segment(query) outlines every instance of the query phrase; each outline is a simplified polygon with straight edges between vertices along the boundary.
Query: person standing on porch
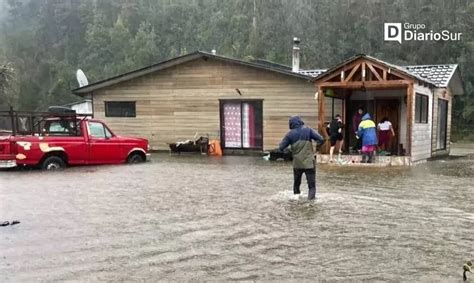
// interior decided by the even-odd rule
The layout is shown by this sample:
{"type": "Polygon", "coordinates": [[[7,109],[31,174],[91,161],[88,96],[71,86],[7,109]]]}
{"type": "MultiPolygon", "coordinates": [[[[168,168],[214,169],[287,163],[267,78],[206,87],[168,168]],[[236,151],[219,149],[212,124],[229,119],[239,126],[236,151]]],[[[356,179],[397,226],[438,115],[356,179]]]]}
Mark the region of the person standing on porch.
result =
{"type": "Polygon", "coordinates": [[[338,160],[340,160],[344,139],[343,138],[343,130],[344,124],[343,124],[341,115],[337,114],[333,120],[329,123],[328,128],[328,132],[330,139],[330,162],[334,162],[333,157],[334,150],[337,144],[338,143],[339,143],[338,150],[338,160]]]}
{"type": "Polygon", "coordinates": [[[293,166],[294,180],[293,189],[294,195],[299,197],[301,192],[300,191],[301,179],[304,172],[305,173],[308,186],[308,199],[315,199],[316,191],[316,182],[315,155],[312,143],[313,140],[320,144],[324,143],[324,138],[318,133],[314,129],[304,126],[304,123],[299,116],[292,116],[289,120],[289,127],[290,131],[284,137],[279,146],[279,150],[282,151],[290,145],[293,158],[293,166]]]}
{"type": "Polygon", "coordinates": [[[357,135],[362,141],[362,163],[372,163],[374,154],[377,144],[377,138],[376,127],[375,122],[371,120],[371,117],[369,113],[366,113],[362,118],[362,122],[360,123],[358,128],[357,135]]]}
{"type": "Polygon", "coordinates": [[[353,132],[356,137],[356,144],[354,149],[358,151],[360,151],[362,147],[361,140],[357,137],[357,133],[359,125],[362,120],[363,110],[361,107],[359,107],[354,115],[352,119],[352,128],[353,132]]]}
{"type": "Polygon", "coordinates": [[[390,150],[389,145],[390,147],[390,143],[391,137],[392,137],[396,136],[391,123],[386,116],[380,122],[377,127],[378,133],[379,146],[381,151],[383,151],[390,150]]]}

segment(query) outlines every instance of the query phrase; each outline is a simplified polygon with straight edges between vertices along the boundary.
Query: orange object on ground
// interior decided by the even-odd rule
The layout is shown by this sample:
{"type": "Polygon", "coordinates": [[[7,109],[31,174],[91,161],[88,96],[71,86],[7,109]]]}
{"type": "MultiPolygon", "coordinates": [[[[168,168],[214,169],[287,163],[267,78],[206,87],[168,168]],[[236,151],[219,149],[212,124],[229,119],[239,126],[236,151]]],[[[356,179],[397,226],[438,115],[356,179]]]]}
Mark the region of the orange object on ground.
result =
{"type": "Polygon", "coordinates": [[[208,154],[212,156],[223,156],[219,140],[211,140],[209,145],[208,154]]]}

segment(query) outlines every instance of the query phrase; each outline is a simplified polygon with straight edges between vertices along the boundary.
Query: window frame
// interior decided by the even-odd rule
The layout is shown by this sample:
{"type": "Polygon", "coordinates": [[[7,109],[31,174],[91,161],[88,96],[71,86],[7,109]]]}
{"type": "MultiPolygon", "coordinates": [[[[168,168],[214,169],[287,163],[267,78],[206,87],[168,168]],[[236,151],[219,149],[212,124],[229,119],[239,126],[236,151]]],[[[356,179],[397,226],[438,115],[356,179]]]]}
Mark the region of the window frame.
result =
{"type": "Polygon", "coordinates": [[[345,105],[345,99],[343,98],[338,97],[330,96],[325,95],[325,99],[327,102],[327,98],[330,98],[331,108],[331,112],[332,112],[330,116],[331,116],[329,120],[326,120],[326,117],[324,117],[325,123],[329,123],[334,119],[336,114],[338,114],[342,116],[340,117],[344,120],[345,115],[344,111],[345,113],[344,107],[345,109],[344,103],[345,105]],[[342,108],[342,113],[336,113],[335,111],[336,103],[336,99],[340,100],[340,101],[342,108]]]}
{"type": "Polygon", "coordinates": [[[414,118],[415,123],[422,124],[428,124],[429,118],[429,95],[427,95],[419,93],[415,93],[415,120],[414,118]],[[423,112],[423,106],[424,102],[426,102],[426,107],[423,112]],[[425,113],[425,117],[423,117],[424,115],[425,113]]]}
{"type": "Polygon", "coordinates": [[[219,107],[220,125],[219,127],[220,131],[221,145],[223,149],[232,150],[256,150],[261,151],[264,147],[264,128],[263,105],[263,99],[219,99],[219,107]],[[242,118],[243,104],[246,103],[255,103],[259,106],[261,111],[259,116],[261,121],[261,132],[262,136],[260,142],[262,146],[250,147],[243,147],[243,116],[242,118]],[[241,147],[226,147],[225,142],[225,135],[223,127],[224,123],[224,105],[227,103],[233,103],[240,104],[241,117],[241,147]]]}
{"type": "Polygon", "coordinates": [[[107,139],[105,140],[112,138],[114,135],[112,131],[103,123],[98,121],[87,121],[87,126],[88,134],[89,138],[98,139],[107,139]],[[93,136],[91,130],[91,124],[100,124],[102,127],[104,136],[102,137],[93,136]],[[108,135],[109,133],[110,135],[110,136],[108,135]]]}
{"type": "Polygon", "coordinates": [[[64,119],[56,119],[52,120],[45,120],[41,122],[42,135],[51,136],[59,136],[78,137],[82,136],[82,131],[80,123],[78,120],[64,119]],[[51,125],[55,123],[58,123],[64,130],[71,129],[71,131],[51,131],[51,125]],[[63,127],[62,123],[69,123],[69,127],[63,127]]]}
{"type": "Polygon", "coordinates": [[[136,116],[136,101],[104,101],[104,111],[105,117],[120,118],[135,118],[136,116]],[[133,105],[133,110],[132,114],[128,115],[125,115],[124,112],[127,113],[124,111],[123,105],[120,109],[120,114],[114,114],[110,113],[109,107],[111,107],[111,104],[127,104],[125,103],[129,104],[129,103],[133,105]]]}

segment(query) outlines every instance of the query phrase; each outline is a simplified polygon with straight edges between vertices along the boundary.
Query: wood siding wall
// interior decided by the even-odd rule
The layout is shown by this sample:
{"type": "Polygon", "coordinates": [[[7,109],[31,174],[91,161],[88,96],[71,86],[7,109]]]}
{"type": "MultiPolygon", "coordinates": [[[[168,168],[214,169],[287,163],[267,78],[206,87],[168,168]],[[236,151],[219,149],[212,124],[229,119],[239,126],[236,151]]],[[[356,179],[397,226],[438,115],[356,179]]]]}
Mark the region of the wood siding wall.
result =
{"type": "Polygon", "coordinates": [[[414,162],[426,159],[431,157],[432,130],[432,116],[433,110],[432,106],[433,100],[433,95],[432,90],[427,87],[422,86],[418,84],[415,84],[413,98],[412,117],[415,117],[416,101],[415,97],[416,93],[420,93],[429,97],[428,106],[428,123],[416,123],[414,118],[413,120],[412,129],[412,146],[411,153],[412,161],[414,162]]]}
{"type": "Polygon", "coordinates": [[[219,99],[263,99],[263,138],[264,150],[275,148],[288,130],[288,116],[299,114],[308,126],[317,127],[317,102],[314,97],[315,91],[314,85],[307,80],[277,73],[213,59],[198,59],[193,61],[172,67],[164,70],[99,90],[93,93],[94,116],[105,121],[114,132],[121,135],[128,135],[148,138],[152,149],[157,150],[169,149],[167,144],[180,140],[192,139],[196,132],[202,135],[209,134],[211,139],[220,139],[220,128],[219,99]],[[136,118],[115,118],[105,117],[104,108],[104,101],[136,101],[136,118]],[[235,91],[236,87],[241,91],[242,97],[235,91]]]}
{"type": "Polygon", "coordinates": [[[435,89],[434,94],[433,109],[432,132],[432,154],[433,156],[449,154],[450,143],[451,127],[451,116],[452,100],[452,96],[449,90],[444,88],[435,89]],[[437,150],[438,128],[438,99],[444,99],[448,101],[447,133],[446,150],[437,150]]]}

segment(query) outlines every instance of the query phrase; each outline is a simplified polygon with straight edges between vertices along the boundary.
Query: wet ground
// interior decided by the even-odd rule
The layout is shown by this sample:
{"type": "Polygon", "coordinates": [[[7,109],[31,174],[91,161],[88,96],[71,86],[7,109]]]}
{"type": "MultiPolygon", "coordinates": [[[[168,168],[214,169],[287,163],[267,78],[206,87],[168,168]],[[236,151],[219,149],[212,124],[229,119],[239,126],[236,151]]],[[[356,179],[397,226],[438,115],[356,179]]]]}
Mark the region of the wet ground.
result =
{"type": "Polygon", "coordinates": [[[271,163],[256,157],[226,157],[219,159],[196,156],[171,157],[165,154],[154,155],[154,162],[133,166],[106,166],[70,168],[62,172],[22,171],[0,172],[0,221],[19,219],[22,224],[0,228],[0,281],[67,280],[218,280],[302,280],[359,281],[363,280],[392,281],[460,282],[463,262],[474,257],[474,158],[457,158],[435,161],[410,168],[351,168],[317,166],[318,198],[316,202],[290,200],[292,175],[290,164],[281,162],[271,163]]]}

